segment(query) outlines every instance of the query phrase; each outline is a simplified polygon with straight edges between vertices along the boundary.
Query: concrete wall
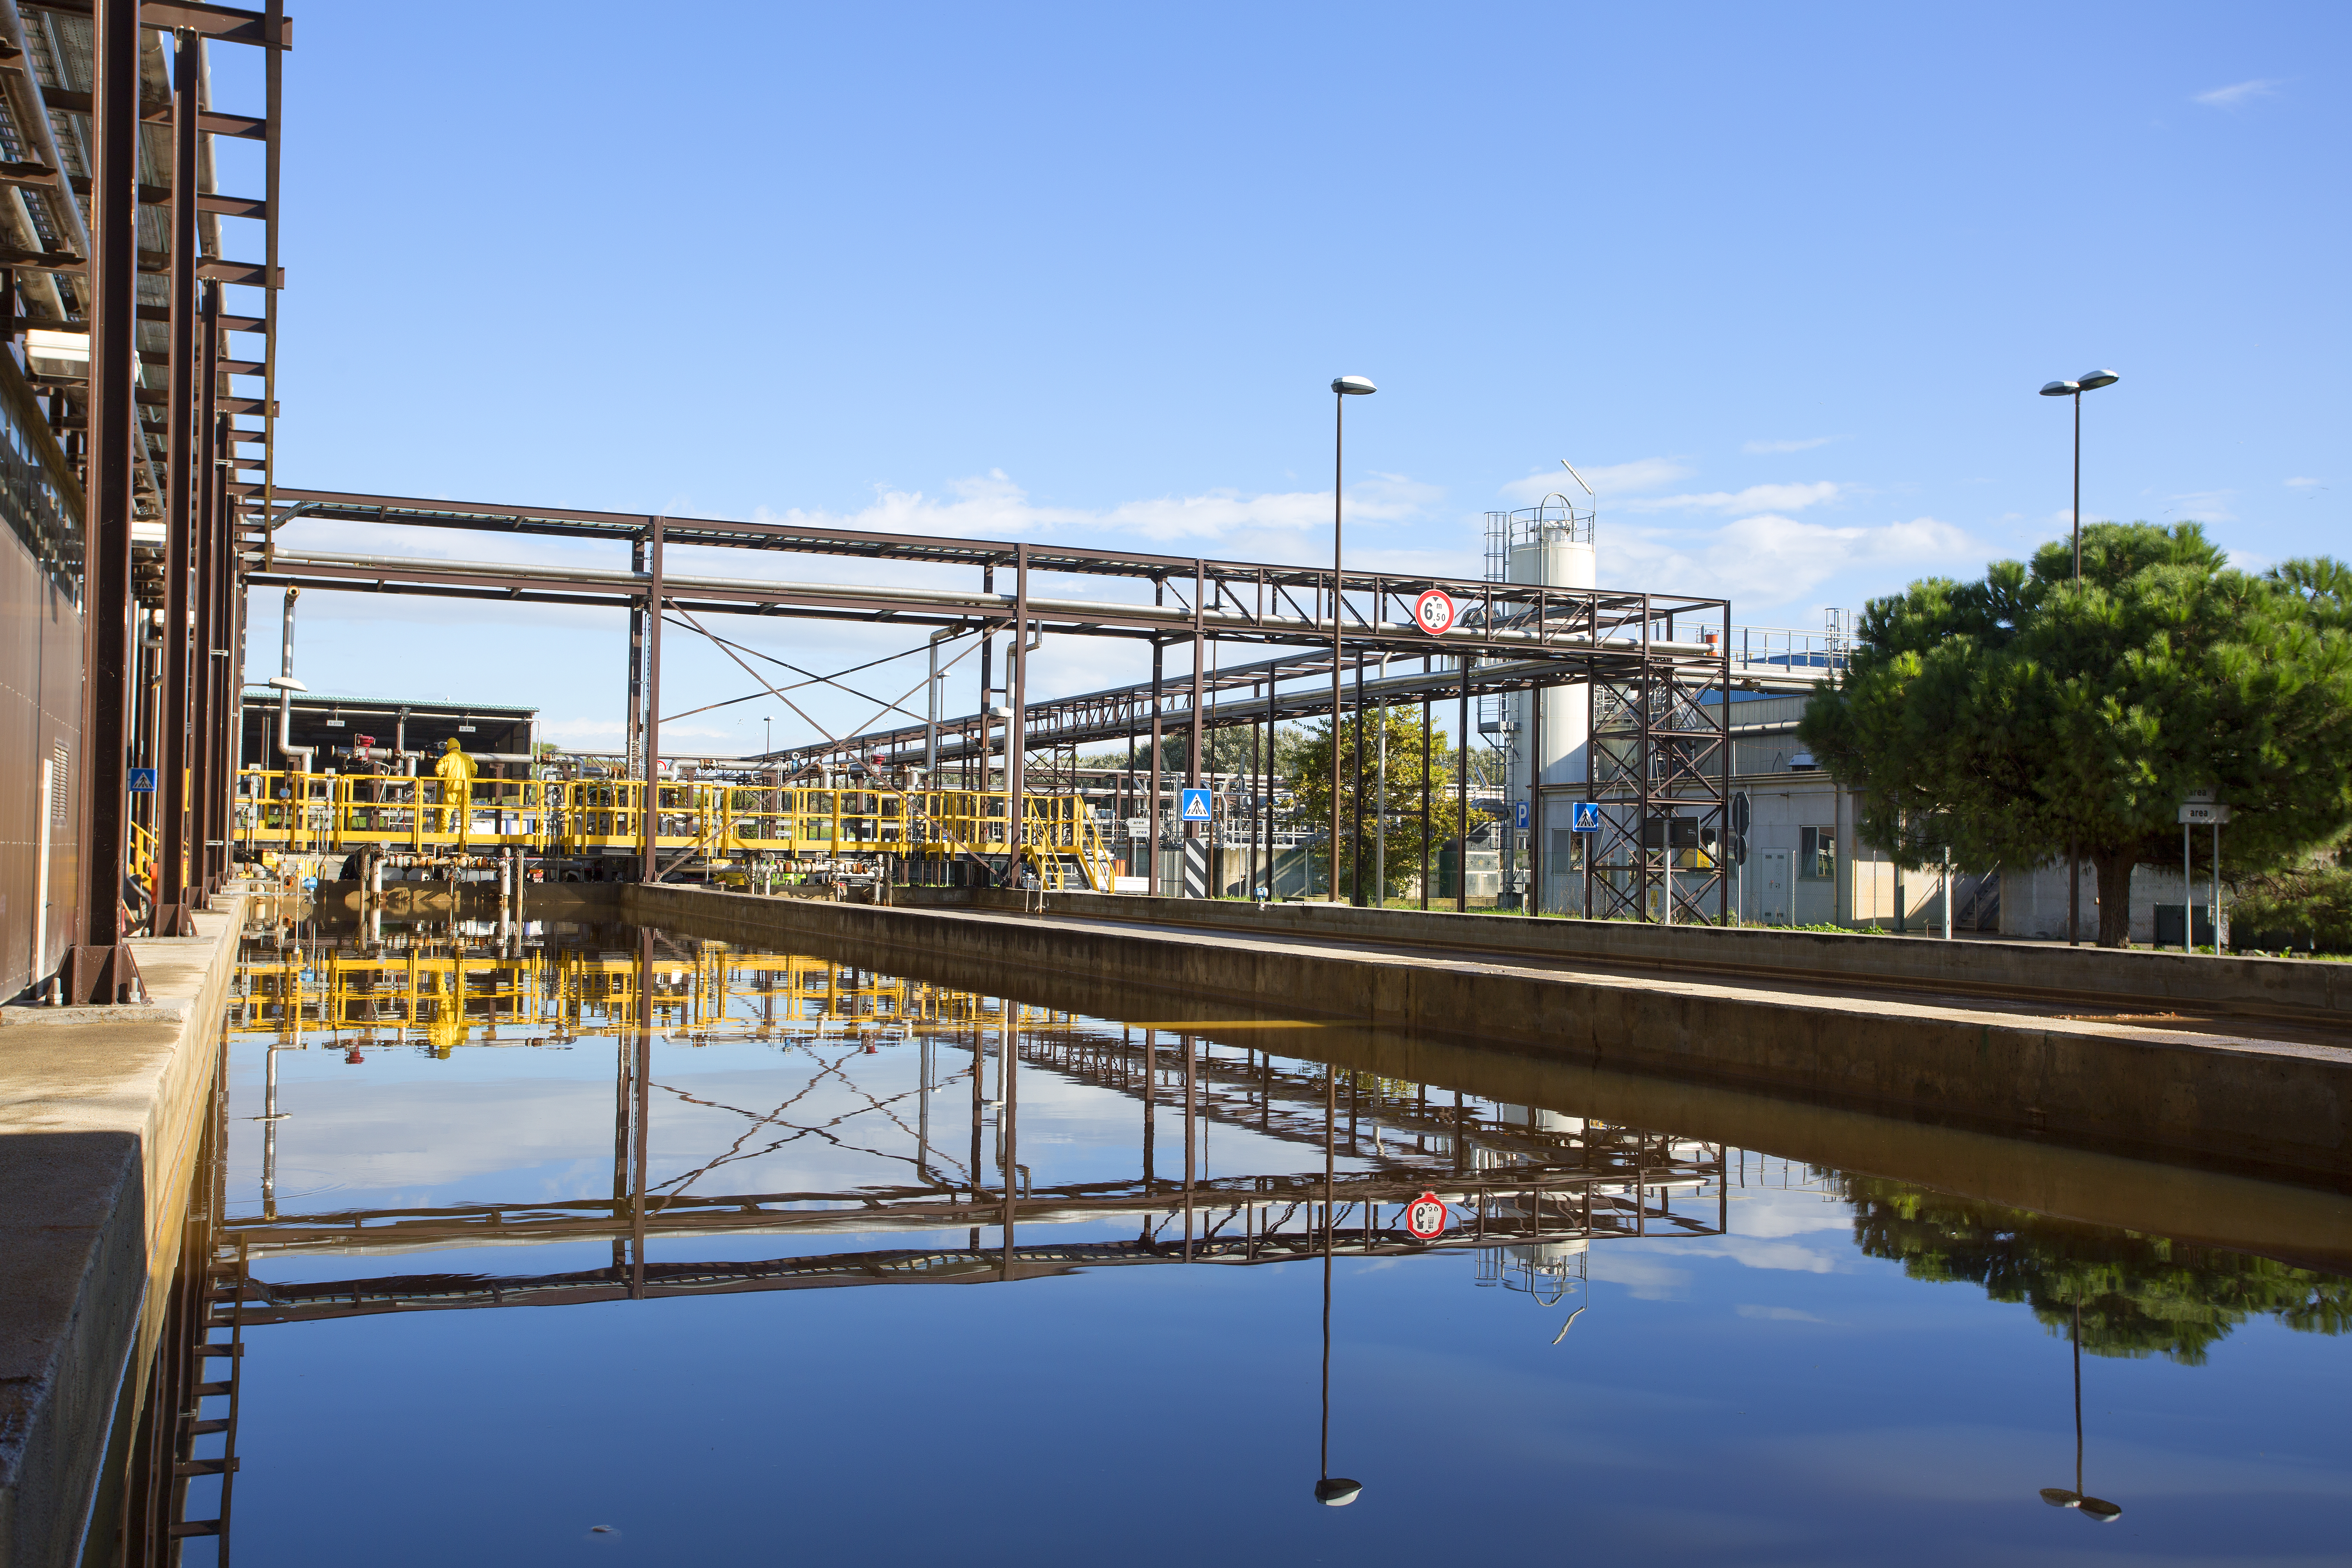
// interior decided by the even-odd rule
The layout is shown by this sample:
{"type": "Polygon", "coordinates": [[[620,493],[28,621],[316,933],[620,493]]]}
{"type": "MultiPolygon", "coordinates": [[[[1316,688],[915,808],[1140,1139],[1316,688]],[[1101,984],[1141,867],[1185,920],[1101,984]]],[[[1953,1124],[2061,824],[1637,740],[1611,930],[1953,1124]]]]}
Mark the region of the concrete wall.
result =
{"type": "Polygon", "coordinates": [[[109,1447],[118,1412],[137,1412],[160,1338],[220,1042],[220,1024],[242,924],[243,902],[232,898],[197,917],[199,936],[131,942],[155,1005],[116,1008],[0,1008],[0,1225],[6,1288],[0,1290],[0,1568],[60,1568],[73,1560],[94,1496],[100,1501],[94,1539],[113,1527],[105,1500],[120,1497],[116,1463],[129,1457],[109,1447]]]}
{"type": "Polygon", "coordinates": [[[1950,990],[1995,982],[2116,992],[2143,1010],[2156,995],[2230,993],[2268,1005],[2352,1012],[2352,981],[2315,972],[2341,966],[1788,932],[1725,931],[1276,906],[1255,934],[1174,923],[1221,910],[1227,923],[1258,914],[1245,906],[1171,902],[1166,922],[1139,922],[1151,905],[1130,898],[1074,897],[1049,900],[1063,919],[1020,919],[990,908],[803,905],[680,889],[632,887],[624,895],[627,918],[658,923],[681,921],[759,941],[844,940],[991,972],[1084,973],[1117,986],[1504,1046],[1587,1067],[1636,1071],[2180,1157],[2305,1180],[2352,1181],[2352,1050],[2261,1045],[2058,1018],[1659,976],[1627,976],[1553,964],[1495,963],[1498,951],[1569,959],[1579,953],[1712,973],[1721,982],[1780,967],[1875,977],[1906,968],[1950,990]],[[1409,952],[1277,939],[1360,931],[1412,946],[1409,952]]]}

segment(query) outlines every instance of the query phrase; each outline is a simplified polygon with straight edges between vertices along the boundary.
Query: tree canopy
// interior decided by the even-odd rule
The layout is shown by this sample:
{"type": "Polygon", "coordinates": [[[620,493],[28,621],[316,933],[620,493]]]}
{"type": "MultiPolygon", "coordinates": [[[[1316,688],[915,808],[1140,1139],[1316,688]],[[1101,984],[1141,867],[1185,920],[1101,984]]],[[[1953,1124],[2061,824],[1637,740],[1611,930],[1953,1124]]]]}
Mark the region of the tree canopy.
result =
{"type": "Polygon", "coordinates": [[[1861,837],[1914,866],[1949,851],[1969,869],[2042,865],[2078,848],[2097,868],[2102,945],[2127,944],[2129,874],[2137,864],[2177,864],[2180,842],[2176,809],[2189,790],[2213,787],[2235,813],[2222,838],[2225,868],[2257,871],[2299,861],[2352,828],[2352,570],[2331,559],[2290,562],[2262,576],[2233,570],[2197,523],[2088,525],[2078,583],[2066,541],[2042,546],[2030,564],[1998,561],[1975,583],[1930,578],[1868,605],[1842,677],[1816,688],[1799,732],[1822,763],[1859,792],[1861,837]]]}
{"type": "MultiPolygon", "coordinates": [[[[1417,710],[1401,707],[1364,710],[1360,725],[1352,718],[1341,727],[1340,890],[1347,893],[1356,886],[1355,868],[1360,857],[1367,868],[1364,893],[1368,900],[1395,894],[1416,874],[1435,871],[1434,850],[1458,836],[1460,818],[1454,785],[1459,757],[1443,731],[1434,731],[1424,752],[1417,710]],[[1381,731],[1386,730],[1387,831],[1384,858],[1376,857],[1374,839],[1381,793],[1381,731]],[[1357,738],[1360,731],[1363,745],[1362,832],[1355,834],[1357,738]],[[1424,778],[1432,795],[1429,835],[1422,834],[1420,807],[1424,778]],[[1385,868],[1387,889],[1376,893],[1370,885],[1376,858],[1385,868]]],[[[1332,819],[1330,725],[1327,721],[1307,731],[1291,763],[1302,818],[1327,834],[1332,819]]],[[[1488,818],[1475,808],[1469,816],[1473,828],[1488,818]]]]}

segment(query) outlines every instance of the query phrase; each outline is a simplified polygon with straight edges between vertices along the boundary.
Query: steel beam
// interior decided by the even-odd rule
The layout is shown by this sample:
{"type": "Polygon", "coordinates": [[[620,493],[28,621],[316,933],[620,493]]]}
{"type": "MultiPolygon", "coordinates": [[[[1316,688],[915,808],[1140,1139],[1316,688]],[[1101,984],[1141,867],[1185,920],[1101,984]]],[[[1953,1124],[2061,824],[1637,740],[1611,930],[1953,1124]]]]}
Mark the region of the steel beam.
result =
{"type": "MultiPolygon", "coordinates": [[[[156,791],[158,861],[152,931],[158,936],[192,934],[188,879],[194,708],[191,647],[192,582],[197,561],[195,505],[198,213],[192,198],[173,203],[171,216],[168,480],[163,504],[167,530],[162,684],[159,692],[159,775],[156,791]]],[[[174,106],[173,169],[175,187],[193,195],[197,158],[196,96],[200,44],[195,34],[184,30],[176,35],[173,68],[174,106]]],[[[199,647],[193,656],[209,662],[208,652],[199,647]]]]}
{"type": "Polygon", "coordinates": [[[74,1002],[111,1004],[145,994],[120,920],[124,885],[130,692],[135,344],[140,0],[97,0],[92,44],[96,184],[91,204],[98,241],[90,291],[92,408],[89,444],[84,588],[84,645],[81,880],[68,980],[74,1002]]]}

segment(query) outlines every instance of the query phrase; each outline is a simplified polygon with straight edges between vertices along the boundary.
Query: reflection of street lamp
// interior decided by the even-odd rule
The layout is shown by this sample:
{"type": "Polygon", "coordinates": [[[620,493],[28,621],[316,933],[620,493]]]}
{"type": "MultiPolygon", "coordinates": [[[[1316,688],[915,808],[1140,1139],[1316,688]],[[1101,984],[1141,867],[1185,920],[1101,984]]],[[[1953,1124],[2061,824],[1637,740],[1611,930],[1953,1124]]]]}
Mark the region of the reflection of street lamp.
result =
{"type": "MultiPolygon", "coordinates": [[[[1322,1383],[1320,1476],[1315,1489],[1316,1500],[1327,1507],[1345,1506],[1354,1501],[1363,1489],[1360,1481],[1328,1475],[1329,1383],[1331,1347],[1331,1319],[1336,1144],[1336,1070],[1328,1062],[1325,1066],[1326,1086],[1326,1200],[1324,1207],[1324,1267],[1322,1331],[1322,1383]]],[[[1336,794],[1334,797],[1334,829],[1337,834],[1336,794]]]]}
{"type": "Polygon", "coordinates": [[[1341,548],[1342,528],[1341,484],[1343,469],[1345,396],[1374,394],[1374,383],[1362,376],[1340,376],[1331,383],[1335,402],[1334,574],[1332,604],[1334,664],[1332,673],[1332,738],[1328,900],[1339,900],[1339,867],[1340,731],[1343,695],[1341,663],[1343,659],[1341,548]]]}
{"type": "Polygon", "coordinates": [[[2049,1506],[2074,1509],[2086,1517],[2104,1522],[2111,1522],[2119,1518],[2122,1509],[2115,1503],[2083,1493],[2084,1448],[2080,1350],[2080,1298],[2074,1306],[2073,1340],[2074,1410],[2076,1446],[2075,1489],[2043,1488],[2038,1495],[2049,1506]]]}
{"type": "MultiPolygon", "coordinates": [[[[2073,579],[2079,584],[2082,565],[2080,530],[2081,393],[2116,384],[2120,377],[2111,370],[2103,369],[2085,374],[2071,381],[2052,381],[2039,390],[2045,396],[2071,395],[2074,405],[2073,579]]],[[[2069,944],[2079,943],[2079,851],[2070,843],[2069,864],[2069,944]]]]}

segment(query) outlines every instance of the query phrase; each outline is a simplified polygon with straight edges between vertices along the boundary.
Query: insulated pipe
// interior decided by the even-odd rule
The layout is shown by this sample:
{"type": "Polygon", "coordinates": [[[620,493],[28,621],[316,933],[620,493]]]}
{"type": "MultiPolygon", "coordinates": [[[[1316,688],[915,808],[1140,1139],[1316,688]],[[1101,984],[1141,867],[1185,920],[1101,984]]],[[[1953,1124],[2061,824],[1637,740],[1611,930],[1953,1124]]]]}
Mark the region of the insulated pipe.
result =
{"type": "MultiPolygon", "coordinates": [[[[286,742],[290,734],[292,687],[281,684],[278,744],[278,754],[289,760],[299,756],[301,760],[300,772],[310,772],[315,748],[293,747],[286,742]]],[[[300,589],[289,586],[285,595],[282,625],[281,657],[281,677],[289,679],[292,678],[297,602],[300,589]]]]}

